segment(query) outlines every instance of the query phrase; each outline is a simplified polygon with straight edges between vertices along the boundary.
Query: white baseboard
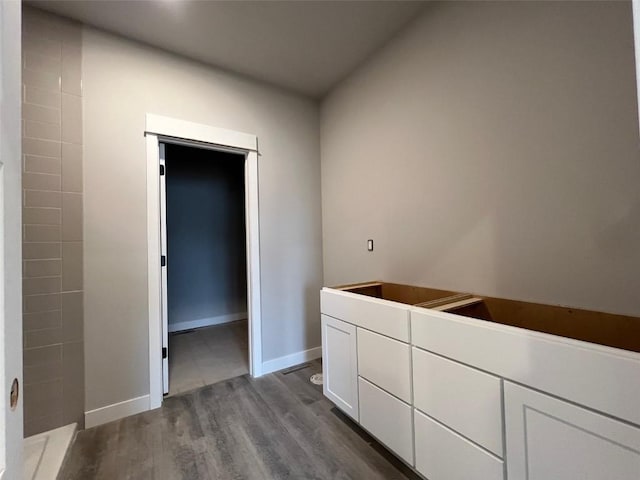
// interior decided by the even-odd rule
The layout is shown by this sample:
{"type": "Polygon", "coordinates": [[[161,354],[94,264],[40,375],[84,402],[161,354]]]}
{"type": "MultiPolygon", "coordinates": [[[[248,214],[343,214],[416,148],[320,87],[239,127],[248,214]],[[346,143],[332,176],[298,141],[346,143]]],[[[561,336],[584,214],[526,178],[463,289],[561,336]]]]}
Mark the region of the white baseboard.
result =
{"type": "MultiPolygon", "coordinates": [[[[142,396],[85,412],[85,428],[89,428],[103,424],[146,411],[150,409],[150,395],[142,396]]],[[[319,346],[313,348],[263,362],[261,375],[267,374],[322,357],[322,348],[319,346]]],[[[244,316],[236,319],[242,319],[244,316]]]]}
{"type": "Polygon", "coordinates": [[[169,333],[198,328],[223,324],[239,320],[247,319],[247,312],[242,312],[240,313],[236,313],[204,318],[196,320],[173,323],[168,323],[168,331],[169,333]]]}
{"type": "Polygon", "coordinates": [[[263,362],[262,367],[262,374],[267,374],[319,358],[322,356],[322,347],[318,346],[313,348],[263,362]]]}
{"type": "Polygon", "coordinates": [[[89,411],[85,412],[85,428],[89,428],[106,423],[149,410],[150,406],[150,399],[149,394],[135,398],[89,411]]]}

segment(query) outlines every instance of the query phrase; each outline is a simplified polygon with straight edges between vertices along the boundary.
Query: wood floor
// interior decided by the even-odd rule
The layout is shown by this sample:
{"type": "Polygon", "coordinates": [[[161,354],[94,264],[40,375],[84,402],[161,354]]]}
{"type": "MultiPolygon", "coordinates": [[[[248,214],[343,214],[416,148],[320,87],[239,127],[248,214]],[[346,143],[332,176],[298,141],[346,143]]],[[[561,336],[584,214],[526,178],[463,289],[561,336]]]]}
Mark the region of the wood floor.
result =
{"type": "Polygon", "coordinates": [[[249,373],[248,352],[248,327],[247,320],[242,320],[225,324],[176,333],[169,335],[169,395],[181,394],[201,387],[249,373]]]}
{"type": "Polygon", "coordinates": [[[166,398],[162,408],[79,432],[58,478],[62,480],[177,479],[265,480],[269,479],[320,480],[337,479],[369,480],[418,478],[400,462],[334,407],[322,394],[321,388],[310,383],[308,377],[321,371],[321,363],[315,361],[302,368],[295,368],[253,379],[246,375],[201,388],[192,392],[166,398]]]}

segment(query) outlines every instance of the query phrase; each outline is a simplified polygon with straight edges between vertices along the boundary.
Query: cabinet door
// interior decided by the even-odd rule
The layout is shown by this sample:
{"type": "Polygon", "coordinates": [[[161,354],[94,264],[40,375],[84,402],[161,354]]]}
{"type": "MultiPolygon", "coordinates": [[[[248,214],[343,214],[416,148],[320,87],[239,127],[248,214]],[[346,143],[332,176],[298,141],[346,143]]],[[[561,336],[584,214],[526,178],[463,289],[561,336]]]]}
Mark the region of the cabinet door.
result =
{"type": "Polygon", "coordinates": [[[359,421],[358,404],[358,383],[356,327],[352,325],[322,314],[322,342],[323,364],[323,393],[342,410],[357,421],[359,421]]]}
{"type": "Polygon", "coordinates": [[[635,427],[575,405],[505,381],[505,414],[507,471],[509,480],[638,480],[640,476],[640,427],[635,427]]]}

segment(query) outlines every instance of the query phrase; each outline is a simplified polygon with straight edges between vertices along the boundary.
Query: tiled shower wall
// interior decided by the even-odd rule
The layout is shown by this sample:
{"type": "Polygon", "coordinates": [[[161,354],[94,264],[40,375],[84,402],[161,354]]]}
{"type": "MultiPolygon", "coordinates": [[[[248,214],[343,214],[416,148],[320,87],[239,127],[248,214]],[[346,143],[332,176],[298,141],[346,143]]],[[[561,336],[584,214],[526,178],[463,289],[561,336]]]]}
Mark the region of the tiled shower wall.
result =
{"type": "Polygon", "coordinates": [[[83,238],[82,217],[83,205],[82,152],[81,25],[29,8],[24,8],[23,15],[23,298],[25,437],[73,422],[83,423],[84,399],[83,297],[83,238]]]}

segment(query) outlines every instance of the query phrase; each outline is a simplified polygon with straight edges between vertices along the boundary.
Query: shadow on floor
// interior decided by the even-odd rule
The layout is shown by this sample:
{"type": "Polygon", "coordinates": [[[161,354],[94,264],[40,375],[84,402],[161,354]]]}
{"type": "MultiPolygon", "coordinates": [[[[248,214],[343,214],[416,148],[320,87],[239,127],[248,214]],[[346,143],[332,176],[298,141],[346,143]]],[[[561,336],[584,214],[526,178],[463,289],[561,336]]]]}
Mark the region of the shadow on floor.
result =
{"type": "Polygon", "coordinates": [[[248,350],[248,327],[247,320],[243,320],[225,324],[173,333],[169,337],[169,396],[190,391],[208,385],[249,373],[248,350]]]}

